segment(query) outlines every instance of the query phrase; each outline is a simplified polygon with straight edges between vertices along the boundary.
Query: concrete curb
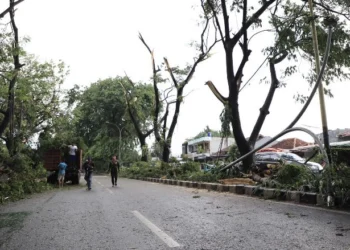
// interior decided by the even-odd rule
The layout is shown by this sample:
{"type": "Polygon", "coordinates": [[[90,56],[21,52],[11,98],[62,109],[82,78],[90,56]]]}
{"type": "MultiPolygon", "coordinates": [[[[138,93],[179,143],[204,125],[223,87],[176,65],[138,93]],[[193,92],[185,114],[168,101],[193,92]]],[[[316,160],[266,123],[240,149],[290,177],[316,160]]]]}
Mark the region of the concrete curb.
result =
{"type": "Polygon", "coordinates": [[[209,191],[223,192],[227,192],[239,195],[244,195],[256,197],[260,197],[266,199],[272,199],[312,205],[322,206],[326,206],[325,196],[317,193],[295,191],[291,191],[281,190],[270,188],[266,188],[257,186],[245,185],[227,185],[216,183],[196,182],[190,181],[186,181],[170,179],[153,178],[145,177],[137,177],[132,179],[166,184],[169,185],[175,185],[183,187],[202,189],[205,189],[209,191]]]}

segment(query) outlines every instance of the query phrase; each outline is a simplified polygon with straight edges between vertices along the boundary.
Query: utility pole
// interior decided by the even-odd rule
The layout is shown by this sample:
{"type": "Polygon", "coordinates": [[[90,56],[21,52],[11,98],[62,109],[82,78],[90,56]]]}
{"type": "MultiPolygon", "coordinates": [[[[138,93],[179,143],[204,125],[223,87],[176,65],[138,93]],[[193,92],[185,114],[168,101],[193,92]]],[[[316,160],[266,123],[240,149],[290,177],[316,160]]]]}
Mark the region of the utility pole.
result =
{"type": "MultiPolygon", "coordinates": [[[[330,147],[328,131],[327,116],[325,105],[324,92],[324,90],[322,82],[321,82],[318,88],[319,97],[320,105],[321,118],[322,122],[323,137],[323,141],[326,152],[328,156],[329,163],[332,164],[331,152],[330,147]]],[[[315,57],[316,71],[317,75],[319,75],[320,71],[320,65],[319,52],[318,45],[317,32],[316,28],[315,21],[313,6],[313,2],[312,0],[308,0],[310,12],[311,20],[311,27],[313,39],[313,45],[315,57]]]]}
{"type": "MultiPolygon", "coordinates": [[[[117,124],[112,123],[108,122],[105,123],[115,126],[117,129],[118,127],[119,133],[119,144],[118,155],[118,159],[121,164],[121,150],[122,136],[122,132],[125,127],[125,126],[120,128],[117,124]]],[[[124,121],[124,119],[121,120],[124,121]]]]}
{"type": "Polygon", "coordinates": [[[117,124],[116,127],[118,128],[119,132],[119,148],[118,157],[120,164],[121,162],[121,149],[122,135],[122,130],[126,127],[122,127],[120,130],[120,128],[117,124]]]}

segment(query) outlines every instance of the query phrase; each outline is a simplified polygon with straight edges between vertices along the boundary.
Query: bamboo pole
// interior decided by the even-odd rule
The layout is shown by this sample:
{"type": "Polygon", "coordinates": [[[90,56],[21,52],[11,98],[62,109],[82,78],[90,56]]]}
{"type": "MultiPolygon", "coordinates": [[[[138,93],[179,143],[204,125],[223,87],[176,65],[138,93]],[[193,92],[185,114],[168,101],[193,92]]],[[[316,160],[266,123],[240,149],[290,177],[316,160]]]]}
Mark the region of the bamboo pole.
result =
{"type": "MultiPolygon", "coordinates": [[[[330,165],[332,162],[330,146],[328,131],[327,116],[325,104],[324,94],[324,90],[322,82],[320,82],[318,89],[320,105],[320,109],[322,125],[323,135],[323,140],[326,151],[330,165]]],[[[308,0],[311,18],[312,18],[311,23],[311,27],[313,39],[313,45],[315,57],[316,71],[317,75],[319,75],[320,71],[320,66],[319,49],[318,45],[317,32],[315,23],[313,6],[313,2],[312,0],[308,0]]]]}

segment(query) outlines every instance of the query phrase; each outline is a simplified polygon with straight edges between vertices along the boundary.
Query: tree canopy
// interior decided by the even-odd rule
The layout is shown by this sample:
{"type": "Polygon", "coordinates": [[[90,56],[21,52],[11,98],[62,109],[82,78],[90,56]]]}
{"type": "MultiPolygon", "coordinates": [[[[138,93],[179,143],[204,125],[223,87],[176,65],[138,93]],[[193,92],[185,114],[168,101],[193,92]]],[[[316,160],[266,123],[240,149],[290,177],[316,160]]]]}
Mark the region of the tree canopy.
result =
{"type": "MultiPolygon", "coordinates": [[[[225,53],[227,80],[229,91],[227,98],[218,92],[211,80],[206,82],[215,95],[225,106],[224,117],[226,129],[229,120],[231,124],[234,136],[241,155],[248,153],[254,146],[267,115],[277,89],[288,83],[281,81],[287,76],[297,73],[296,63],[304,60],[310,64],[310,71],[303,75],[305,82],[314,83],[316,76],[314,49],[310,25],[312,20],[316,20],[317,33],[320,49],[320,55],[324,56],[328,27],[333,28],[332,53],[323,79],[327,85],[336,79],[342,80],[348,79],[350,75],[343,69],[349,67],[350,59],[346,55],[349,49],[350,32],[347,28],[349,17],[349,5],[344,1],[333,0],[325,1],[311,1],[314,6],[314,16],[310,15],[308,1],[274,0],[261,1],[257,3],[252,1],[242,0],[227,1],[223,0],[201,0],[200,4],[205,6],[204,15],[211,15],[215,21],[212,25],[215,31],[219,32],[225,53]],[[239,108],[239,97],[242,90],[249,82],[251,78],[244,77],[245,68],[249,65],[249,59],[253,53],[263,53],[266,58],[262,65],[267,61],[270,71],[270,88],[253,130],[247,141],[242,129],[239,108]],[[266,32],[270,32],[272,38],[270,44],[261,51],[254,51],[250,44],[251,40],[266,32]],[[231,16],[238,16],[242,24],[234,31],[231,16]],[[283,61],[285,68],[281,75],[277,74],[275,66],[283,61]]],[[[249,168],[253,162],[253,155],[243,161],[245,168],[249,168]]],[[[298,100],[305,99],[303,95],[299,93],[298,100]]],[[[325,93],[332,94],[329,90],[325,89],[325,93]]]]}
{"type": "Polygon", "coordinates": [[[103,158],[108,158],[113,154],[117,154],[120,146],[124,151],[133,150],[136,145],[139,144],[137,134],[132,121],[128,114],[125,96],[125,90],[132,96],[132,113],[136,118],[141,130],[148,130],[152,122],[152,109],[153,91],[151,85],[143,84],[139,84],[136,86],[132,86],[126,77],[116,77],[97,81],[91,85],[79,94],[72,90],[69,91],[70,95],[78,96],[78,102],[75,108],[72,112],[75,118],[75,128],[78,135],[82,137],[84,141],[89,148],[89,154],[103,158]],[[118,140],[121,134],[122,141],[118,140]]]}

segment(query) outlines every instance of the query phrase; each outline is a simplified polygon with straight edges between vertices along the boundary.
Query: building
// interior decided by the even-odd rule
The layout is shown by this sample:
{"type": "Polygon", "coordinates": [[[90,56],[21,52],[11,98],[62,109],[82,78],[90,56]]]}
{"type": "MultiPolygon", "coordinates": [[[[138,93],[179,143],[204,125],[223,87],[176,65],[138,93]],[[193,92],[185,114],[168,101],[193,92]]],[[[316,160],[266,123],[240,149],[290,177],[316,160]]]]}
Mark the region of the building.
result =
{"type": "Polygon", "coordinates": [[[182,153],[183,155],[193,159],[194,160],[204,160],[208,158],[214,153],[218,152],[220,149],[220,144],[222,149],[228,148],[230,146],[234,144],[235,144],[235,142],[234,138],[226,138],[222,139],[221,137],[217,137],[205,136],[207,137],[203,137],[190,140],[182,144],[182,153]],[[221,146],[221,142],[222,140],[222,144],[221,146]]]}
{"type": "Polygon", "coordinates": [[[285,139],[271,146],[270,147],[270,148],[287,149],[293,149],[297,147],[307,146],[312,144],[314,143],[309,143],[304,141],[297,138],[287,138],[289,139],[285,139]]]}
{"type": "MultiPolygon", "coordinates": [[[[328,131],[329,141],[331,143],[345,141],[350,141],[350,129],[348,128],[344,128],[346,129],[342,129],[330,130],[328,131]]],[[[317,136],[323,144],[323,133],[319,133],[321,134],[317,134],[317,136]]]]}

